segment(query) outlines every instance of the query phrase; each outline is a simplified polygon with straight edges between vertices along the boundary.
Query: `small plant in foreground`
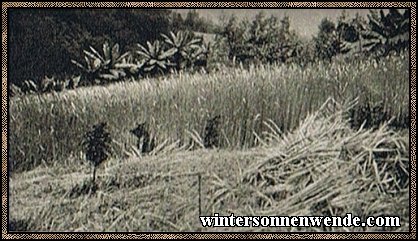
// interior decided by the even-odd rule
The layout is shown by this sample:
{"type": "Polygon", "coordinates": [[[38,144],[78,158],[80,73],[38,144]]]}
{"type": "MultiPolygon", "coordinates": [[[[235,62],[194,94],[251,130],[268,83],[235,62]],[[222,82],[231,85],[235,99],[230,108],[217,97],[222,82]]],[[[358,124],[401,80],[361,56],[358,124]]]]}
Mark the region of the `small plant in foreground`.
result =
{"type": "Polygon", "coordinates": [[[350,123],[352,128],[357,128],[357,129],[364,124],[365,129],[366,128],[373,128],[371,129],[377,128],[384,122],[389,120],[388,115],[388,113],[384,110],[384,106],[382,104],[370,105],[370,103],[366,103],[365,105],[361,105],[356,109],[351,109],[350,112],[350,123]]]}
{"type": "Polygon", "coordinates": [[[209,119],[206,123],[204,133],[204,147],[207,148],[219,147],[219,128],[221,116],[219,115],[209,119]]]}
{"type": "Polygon", "coordinates": [[[84,137],[83,144],[85,148],[86,154],[86,159],[93,164],[93,175],[92,180],[93,186],[95,183],[96,168],[104,161],[109,157],[110,149],[111,138],[109,133],[105,130],[106,122],[101,123],[93,126],[93,130],[87,132],[84,137]]]}
{"type": "Polygon", "coordinates": [[[141,152],[142,153],[148,153],[152,151],[155,147],[155,140],[151,136],[146,125],[146,121],[142,123],[137,125],[138,126],[134,129],[130,130],[130,132],[138,138],[137,143],[137,147],[141,152]]]}
{"type": "Polygon", "coordinates": [[[30,220],[22,219],[11,219],[8,224],[8,227],[9,231],[28,231],[31,229],[31,225],[30,220]]]}

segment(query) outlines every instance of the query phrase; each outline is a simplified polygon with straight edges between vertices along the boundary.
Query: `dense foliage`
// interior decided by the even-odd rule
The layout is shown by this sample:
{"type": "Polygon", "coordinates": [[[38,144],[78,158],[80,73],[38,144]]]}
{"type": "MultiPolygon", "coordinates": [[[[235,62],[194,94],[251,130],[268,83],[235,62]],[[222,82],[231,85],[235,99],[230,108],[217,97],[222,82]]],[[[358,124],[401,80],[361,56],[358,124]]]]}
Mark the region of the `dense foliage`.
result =
{"type": "Polygon", "coordinates": [[[71,63],[72,59],[83,59],[83,51],[91,46],[96,49],[101,49],[103,44],[107,41],[112,45],[118,43],[123,53],[133,47],[139,42],[152,41],[159,37],[161,33],[168,33],[170,27],[169,10],[121,9],[23,9],[9,9],[9,50],[11,83],[21,86],[25,80],[32,80],[36,85],[40,85],[41,80],[46,76],[54,76],[60,79],[79,73],[78,69],[71,63]]]}

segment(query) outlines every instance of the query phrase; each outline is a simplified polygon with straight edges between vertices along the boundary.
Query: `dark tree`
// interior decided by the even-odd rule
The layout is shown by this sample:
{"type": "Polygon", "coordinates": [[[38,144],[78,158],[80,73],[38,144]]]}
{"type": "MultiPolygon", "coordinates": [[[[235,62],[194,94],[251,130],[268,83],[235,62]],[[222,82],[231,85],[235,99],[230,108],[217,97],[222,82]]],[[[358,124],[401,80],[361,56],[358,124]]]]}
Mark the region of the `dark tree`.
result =
{"type": "Polygon", "coordinates": [[[85,149],[86,160],[88,160],[93,166],[93,174],[92,183],[95,184],[96,168],[104,161],[109,157],[110,151],[110,145],[112,140],[110,136],[110,133],[105,130],[107,124],[104,122],[93,126],[92,130],[87,132],[84,137],[84,139],[82,143],[85,149]]]}
{"type": "Polygon", "coordinates": [[[185,26],[184,21],[180,13],[173,12],[171,15],[171,20],[170,18],[171,24],[171,29],[174,31],[172,32],[177,32],[181,30],[185,30],[185,26]]]}
{"type": "Polygon", "coordinates": [[[319,26],[319,31],[316,37],[314,37],[316,51],[316,55],[319,59],[326,60],[331,60],[335,55],[339,53],[340,49],[339,47],[336,28],[335,23],[330,20],[326,18],[324,18],[321,22],[319,26]]]}

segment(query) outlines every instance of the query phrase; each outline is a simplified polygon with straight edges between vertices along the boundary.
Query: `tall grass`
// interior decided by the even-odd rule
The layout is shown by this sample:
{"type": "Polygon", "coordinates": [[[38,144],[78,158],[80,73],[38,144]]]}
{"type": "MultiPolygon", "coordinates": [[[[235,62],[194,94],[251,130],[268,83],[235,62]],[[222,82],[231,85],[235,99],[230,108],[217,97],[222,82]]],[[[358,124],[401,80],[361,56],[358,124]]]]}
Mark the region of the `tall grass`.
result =
{"type": "Polygon", "coordinates": [[[129,82],[119,83],[109,86],[99,86],[42,95],[32,95],[12,98],[10,102],[10,158],[12,169],[29,169],[43,162],[63,162],[67,160],[82,160],[80,143],[83,135],[92,125],[101,122],[107,122],[114,142],[112,146],[115,157],[121,158],[135,146],[135,139],[129,132],[138,122],[147,121],[160,142],[180,140],[185,143],[189,142],[191,132],[202,134],[205,120],[216,115],[223,116],[220,131],[221,144],[227,148],[250,147],[256,144],[255,134],[261,135],[266,127],[262,123],[270,118],[283,131],[292,130],[310,113],[316,110],[329,96],[340,102],[359,97],[360,103],[369,102],[382,102],[391,116],[409,115],[409,56],[402,55],[389,57],[380,61],[370,60],[361,60],[348,63],[342,60],[331,63],[316,63],[304,68],[294,65],[275,65],[229,68],[210,74],[195,74],[181,73],[158,79],[149,79],[139,82],[129,82]]]}

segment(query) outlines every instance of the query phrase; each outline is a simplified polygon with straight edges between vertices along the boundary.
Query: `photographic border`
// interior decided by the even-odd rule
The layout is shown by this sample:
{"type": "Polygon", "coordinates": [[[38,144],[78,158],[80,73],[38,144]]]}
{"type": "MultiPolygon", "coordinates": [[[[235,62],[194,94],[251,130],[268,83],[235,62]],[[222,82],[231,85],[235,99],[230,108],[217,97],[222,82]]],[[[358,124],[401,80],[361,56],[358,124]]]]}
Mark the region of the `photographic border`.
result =
{"type": "Polygon", "coordinates": [[[304,238],[320,238],[329,239],[334,238],[399,239],[416,239],[416,233],[416,2],[410,2],[287,2],[2,2],[2,182],[2,238],[8,239],[15,238],[123,238],[247,238],[271,238],[278,239],[289,238],[293,239],[304,238]],[[407,8],[411,9],[410,34],[410,114],[411,118],[410,139],[410,226],[409,232],[399,233],[271,233],[240,233],[236,232],[220,233],[201,232],[167,233],[149,232],[143,233],[111,232],[107,233],[95,232],[82,233],[76,232],[8,232],[8,189],[9,185],[8,170],[8,127],[9,119],[8,74],[7,70],[8,66],[8,12],[9,8],[255,8],[259,9],[266,8],[302,8],[306,9],[329,8],[407,8]]]}

